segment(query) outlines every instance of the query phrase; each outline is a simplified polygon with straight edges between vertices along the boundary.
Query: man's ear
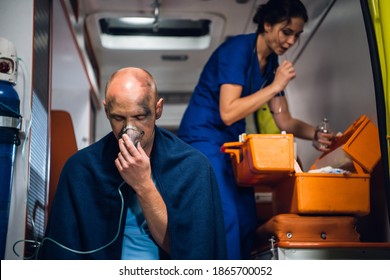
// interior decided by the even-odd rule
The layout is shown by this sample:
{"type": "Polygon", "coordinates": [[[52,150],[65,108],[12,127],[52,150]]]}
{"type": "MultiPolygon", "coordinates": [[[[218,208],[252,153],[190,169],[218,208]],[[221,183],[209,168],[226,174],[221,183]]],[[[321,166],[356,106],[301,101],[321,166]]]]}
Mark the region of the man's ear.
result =
{"type": "Polygon", "coordinates": [[[156,119],[158,119],[162,116],[163,108],[163,102],[164,104],[163,98],[160,98],[157,103],[156,106],[156,119]]]}
{"type": "Polygon", "coordinates": [[[106,115],[107,119],[108,117],[108,112],[107,105],[105,100],[105,98],[102,102],[106,115]]]}

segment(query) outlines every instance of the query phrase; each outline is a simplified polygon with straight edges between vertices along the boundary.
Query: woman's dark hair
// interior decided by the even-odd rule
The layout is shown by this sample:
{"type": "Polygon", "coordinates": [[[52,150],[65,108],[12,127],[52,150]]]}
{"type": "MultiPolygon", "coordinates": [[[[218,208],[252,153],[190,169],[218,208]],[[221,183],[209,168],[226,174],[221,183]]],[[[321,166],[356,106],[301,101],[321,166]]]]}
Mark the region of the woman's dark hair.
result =
{"type": "Polygon", "coordinates": [[[264,33],[264,24],[268,23],[272,25],[288,20],[286,21],[291,22],[291,18],[295,17],[302,18],[306,22],[308,21],[308,17],[306,8],[300,0],[269,0],[268,2],[259,6],[255,15],[253,18],[253,22],[257,24],[257,33],[264,33]]]}

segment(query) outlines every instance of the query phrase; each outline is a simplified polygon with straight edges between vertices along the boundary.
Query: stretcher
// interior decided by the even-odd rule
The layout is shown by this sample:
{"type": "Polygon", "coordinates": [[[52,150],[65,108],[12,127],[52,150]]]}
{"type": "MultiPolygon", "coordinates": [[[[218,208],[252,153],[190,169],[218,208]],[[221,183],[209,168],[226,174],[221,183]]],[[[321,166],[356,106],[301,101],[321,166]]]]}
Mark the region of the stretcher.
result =
{"type": "Polygon", "coordinates": [[[390,259],[390,243],[376,242],[360,242],[360,235],[357,230],[357,218],[353,216],[306,216],[295,214],[280,214],[271,218],[257,229],[255,249],[253,252],[253,259],[276,259],[280,260],[325,259],[390,259]]]}
{"type": "Polygon", "coordinates": [[[390,260],[390,243],[384,242],[286,242],[276,242],[271,240],[269,246],[264,247],[257,249],[253,252],[253,259],[258,260],[390,260]]]}

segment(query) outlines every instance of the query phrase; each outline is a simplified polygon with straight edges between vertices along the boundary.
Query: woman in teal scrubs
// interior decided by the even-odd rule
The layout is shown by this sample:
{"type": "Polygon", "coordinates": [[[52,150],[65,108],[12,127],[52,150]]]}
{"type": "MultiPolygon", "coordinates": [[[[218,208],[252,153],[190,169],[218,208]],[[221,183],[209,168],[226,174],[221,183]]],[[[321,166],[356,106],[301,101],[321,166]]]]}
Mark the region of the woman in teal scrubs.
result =
{"type": "Polygon", "coordinates": [[[179,137],[201,151],[209,158],[217,176],[223,205],[229,259],[249,259],[257,222],[253,188],[239,188],[236,184],[229,155],[220,152],[220,148],[224,143],[238,141],[239,135],[246,132],[245,118],[255,112],[263,105],[267,103],[274,112],[274,121],[279,128],[304,139],[314,139],[316,134],[314,127],[299,120],[292,118],[288,110],[287,102],[283,92],[289,81],[295,77],[294,65],[289,61],[284,61],[279,65],[278,56],[284,54],[298,39],[303,30],[304,23],[308,20],[306,9],[299,0],[271,0],[265,4],[260,5],[253,19],[257,26],[257,32],[252,34],[242,34],[229,39],[216,49],[205,66],[183,117],[178,133],[179,137]]]}

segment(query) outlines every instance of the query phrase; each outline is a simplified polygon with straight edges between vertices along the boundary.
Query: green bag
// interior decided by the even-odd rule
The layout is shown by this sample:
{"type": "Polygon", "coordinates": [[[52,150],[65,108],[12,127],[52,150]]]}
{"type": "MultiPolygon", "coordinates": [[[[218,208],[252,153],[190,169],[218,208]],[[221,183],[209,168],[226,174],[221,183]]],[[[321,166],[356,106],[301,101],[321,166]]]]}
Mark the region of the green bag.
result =
{"type": "Polygon", "coordinates": [[[254,113],[255,115],[255,121],[258,133],[265,134],[277,134],[281,133],[280,129],[279,129],[274,120],[271,112],[267,103],[261,107],[254,113]]]}

